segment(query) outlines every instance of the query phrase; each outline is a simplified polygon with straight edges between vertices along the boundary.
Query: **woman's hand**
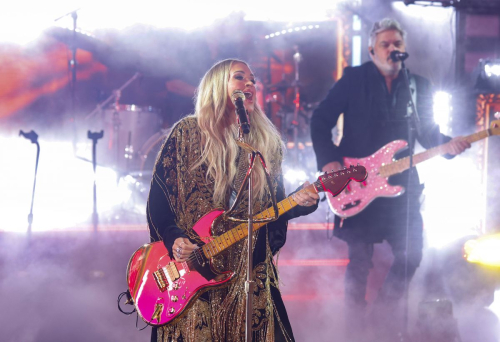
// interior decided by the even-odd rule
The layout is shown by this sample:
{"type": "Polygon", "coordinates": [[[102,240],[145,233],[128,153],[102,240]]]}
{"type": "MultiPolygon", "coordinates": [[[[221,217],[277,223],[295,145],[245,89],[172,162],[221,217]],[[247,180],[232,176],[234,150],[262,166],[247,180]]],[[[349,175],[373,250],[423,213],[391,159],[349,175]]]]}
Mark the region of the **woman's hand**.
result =
{"type": "MultiPolygon", "coordinates": [[[[314,192],[304,191],[299,191],[292,195],[292,196],[294,200],[298,205],[306,207],[316,205],[317,201],[319,200],[319,196],[318,193],[314,192]]],[[[302,189],[306,187],[310,184],[307,180],[303,185],[302,189]]]]}
{"type": "Polygon", "coordinates": [[[199,246],[196,245],[191,243],[188,238],[177,238],[174,242],[172,249],[173,254],[176,261],[179,262],[183,262],[187,260],[193,251],[195,249],[199,246]]]}

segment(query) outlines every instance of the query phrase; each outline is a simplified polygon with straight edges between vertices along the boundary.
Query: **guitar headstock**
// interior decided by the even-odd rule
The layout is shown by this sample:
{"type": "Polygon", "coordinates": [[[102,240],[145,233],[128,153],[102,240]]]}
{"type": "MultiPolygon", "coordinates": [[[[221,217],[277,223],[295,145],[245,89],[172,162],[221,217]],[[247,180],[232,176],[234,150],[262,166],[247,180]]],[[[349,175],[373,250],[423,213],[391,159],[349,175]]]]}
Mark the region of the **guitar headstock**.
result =
{"type": "Polygon", "coordinates": [[[495,120],[491,122],[490,127],[490,134],[493,135],[500,135],[500,120],[495,120]]]}
{"type": "Polygon", "coordinates": [[[354,166],[351,165],[349,168],[345,168],[338,171],[333,172],[326,172],[318,178],[318,181],[314,184],[320,183],[316,187],[318,191],[328,191],[334,196],[338,195],[346,187],[348,183],[352,180],[359,182],[363,181],[367,178],[368,174],[365,167],[360,165],[354,166]]]}

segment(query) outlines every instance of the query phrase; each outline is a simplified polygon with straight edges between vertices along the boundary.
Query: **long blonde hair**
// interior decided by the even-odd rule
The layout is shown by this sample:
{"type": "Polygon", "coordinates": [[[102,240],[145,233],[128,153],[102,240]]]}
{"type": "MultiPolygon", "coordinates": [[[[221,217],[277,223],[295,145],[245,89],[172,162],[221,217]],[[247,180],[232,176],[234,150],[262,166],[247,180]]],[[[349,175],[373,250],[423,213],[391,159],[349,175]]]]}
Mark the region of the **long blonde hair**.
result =
{"type": "MultiPolygon", "coordinates": [[[[236,114],[227,111],[228,91],[228,84],[232,63],[242,63],[248,65],[245,61],[234,59],[227,59],[217,63],[205,74],[200,83],[195,94],[195,116],[201,130],[203,149],[200,160],[195,164],[194,168],[204,163],[208,166],[207,180],[210,177],[214,179],[214,193],[213,198],[215,203],[222,203],[237,174],[237,167],[236,162],[239,150],[236,140],[238,133],[238,128],[230,116],[236,114]]],[[[272,159],[278,160],[277,155],[282,153],[284,146],[279,133],[273,124],[267,117],[256,102],[254,109],[250,116],[251,128],[250,133],[245,136],[245,142],[251,145],[262,153],[267,163],[270,171],[280,165],[270,165],[272,159]]],[[[261,199],[265,193],[266,180],[264,170],[259,164],[254,169],[253,188],[255,199],[261,199]]]]}

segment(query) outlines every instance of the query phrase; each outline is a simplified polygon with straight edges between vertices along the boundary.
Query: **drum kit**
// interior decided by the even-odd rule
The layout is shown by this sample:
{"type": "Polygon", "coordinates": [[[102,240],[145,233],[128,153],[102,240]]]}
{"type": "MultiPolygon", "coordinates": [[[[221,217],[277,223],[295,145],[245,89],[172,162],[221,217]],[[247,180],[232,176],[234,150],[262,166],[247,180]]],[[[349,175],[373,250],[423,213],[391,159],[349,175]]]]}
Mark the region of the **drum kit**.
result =
{"type": "Polygon", "coordinates": [[[307,146],[311,146],[309,125],[312,114],[318,103],[309,103],[304,101],[301,97],[304,86],[300,79],[300,63],[302,60],[302,56],[297,46],[295,46],[293,55],[294,69],[294,79],[290,82],[285,80],[283,74],[283,79],[279,82],[267,85],[265,89],[266,94],[265,99],[265,104],[277,104],[278,108],[275,114],[279,122],[279,128],[288,148],[292,153],[292,161],[297,163],[300,158],[301,151],[307,146]]]}
{"type": "Polygon", "coordinates": [[[149,177],[154,167],[154,160],[162,142],[168,133],[170,129],[162,129],[163,121],[160,110],[151,106],[141,106],[130,104],[120,104],[120,98],[123,90],[141,75],[137,73],[118,89],[113,92],[106,100],[96,106],[94,110],[85,117],[88,126],[93,130],[102,132],[102,142],[96,150],[95,162],[99,165],[114,169],[120,177],[130,175],[141,177],[147,173],[149,177]]]}

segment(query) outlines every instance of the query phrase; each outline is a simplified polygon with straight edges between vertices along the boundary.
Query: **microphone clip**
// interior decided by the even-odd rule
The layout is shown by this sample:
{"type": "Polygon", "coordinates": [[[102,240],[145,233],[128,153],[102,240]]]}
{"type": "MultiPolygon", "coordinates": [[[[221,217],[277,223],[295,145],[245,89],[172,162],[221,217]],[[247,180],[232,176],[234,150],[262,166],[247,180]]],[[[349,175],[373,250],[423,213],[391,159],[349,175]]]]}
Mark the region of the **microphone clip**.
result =
{"type": "Polygon", "coordinates": [[[31,130],[30,132],[26,133],[24,131],[20,130],[19,135],[22,136],[31,141],[31,143],[35,144],[37,143],[38,135],[35,131],[31,130]]]}

